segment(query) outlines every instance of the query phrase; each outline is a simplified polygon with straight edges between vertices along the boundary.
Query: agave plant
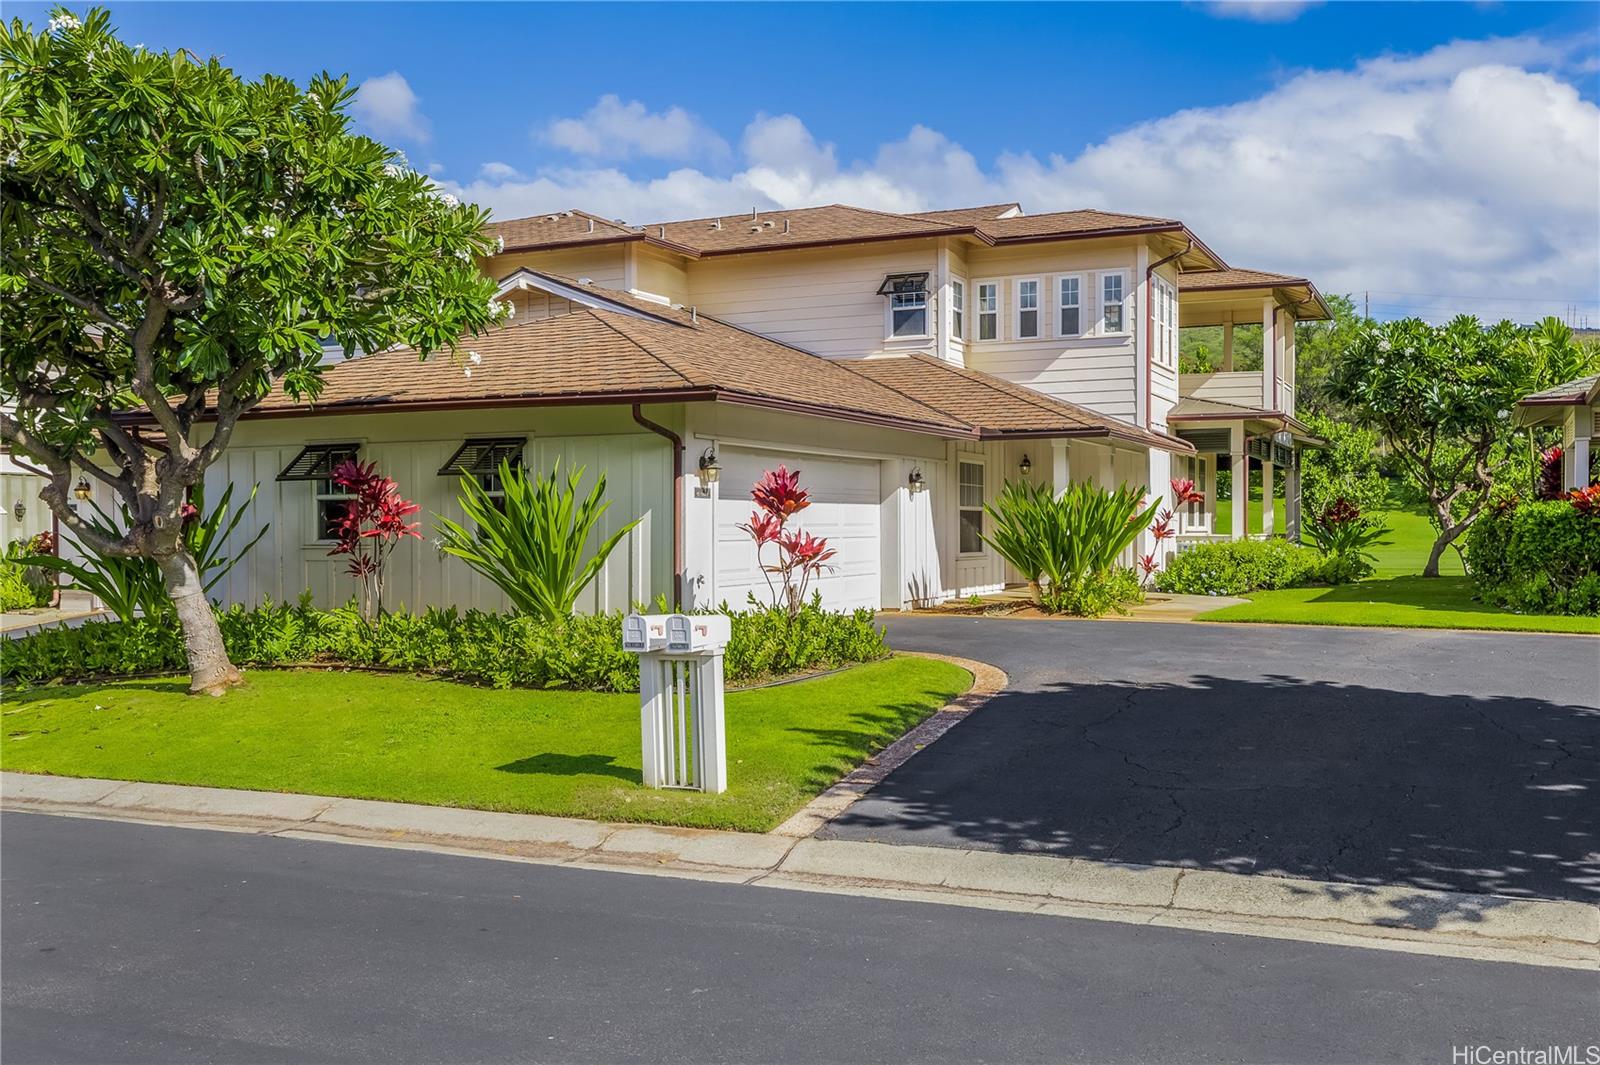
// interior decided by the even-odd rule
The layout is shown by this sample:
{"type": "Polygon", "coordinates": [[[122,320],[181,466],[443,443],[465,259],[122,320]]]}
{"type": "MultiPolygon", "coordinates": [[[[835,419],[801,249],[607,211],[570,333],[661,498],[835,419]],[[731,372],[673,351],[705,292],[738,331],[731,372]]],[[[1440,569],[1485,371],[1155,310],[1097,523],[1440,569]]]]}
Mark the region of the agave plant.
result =
{"type": "Polygon", "coordinates": [[[473,529],[442,516],[438,522],[442,550],[461,559],[501,589],[520,612],[544,621],[571,617],[578,596],[600,571],[609,555],[639,520],[623,525],[589,552],[585,545],[610,504],[605,500],[606,478],[601,473],[586,497],[579,499],[578,490],[585,467],[576,467],[561,485],[559,460],[548,475],[532,481],[524,468],[502,460],[498,472],[504,501],[492,497],[476,479],[463,476],[459,502],[473,529]]]}
{"type": "MultiPolygon", "coordinates": [[[[99,555],[71,539],[67,540],[82,558],[82,563],[56,554],[36,553],[23,559],[26,565],[67,575],[75,586],[91,593],[122,621],[164,613],[171,605],[157,562],[151,558],[99,555]]],[[[260,485],[253,485],[249,496],[235,511],[231,505],[234,486],[230,483],[213,509],[207,514],[203,484],[196,485],[183,509],[183,542],[200,571],[205,593],[209,593],[267,533],[271,524],[266,524],[248,541],[231,554],[223,554],[223,548],[255,500],[260,485]]],[[[96,515],[85,519],[115,540],[132,522],[126,504],[120,506],[120,523],[91,500],[96,515]]]]}
{"type": "Polygon", "coordinates": [[[1046,488],[1007,483],[996,503],[985,507],[992,520],[992,532],[982,537],[1034,584],[1040,605],[1048,610],[1098,613],[1111,604],[1099,591],[1110,584],[1121,555],[1145,529],[1156,508],[1144,506],[1144,492],[1125,486],[1110,491],[1088,483],[1074,484],[1057,498],[1046,488]]]}

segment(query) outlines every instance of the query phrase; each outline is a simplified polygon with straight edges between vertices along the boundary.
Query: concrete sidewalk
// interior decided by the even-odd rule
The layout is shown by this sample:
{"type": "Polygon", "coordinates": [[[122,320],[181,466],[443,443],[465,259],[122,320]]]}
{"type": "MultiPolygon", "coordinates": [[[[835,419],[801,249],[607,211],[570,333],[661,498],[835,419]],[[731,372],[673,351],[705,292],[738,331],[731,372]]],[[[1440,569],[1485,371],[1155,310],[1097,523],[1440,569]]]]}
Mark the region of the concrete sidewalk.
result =
{"type": "Polygon", "coordinates": [[[1584,903],[1519,899],[1385,886],[1369,886],[1025,855],[651,826],[303,795],[7,773],[0,774],[0,798],[7,809],[425,849],[495,858],[987,908],[1491,960],[1600,970],[1600,907],[1584,903]]]}

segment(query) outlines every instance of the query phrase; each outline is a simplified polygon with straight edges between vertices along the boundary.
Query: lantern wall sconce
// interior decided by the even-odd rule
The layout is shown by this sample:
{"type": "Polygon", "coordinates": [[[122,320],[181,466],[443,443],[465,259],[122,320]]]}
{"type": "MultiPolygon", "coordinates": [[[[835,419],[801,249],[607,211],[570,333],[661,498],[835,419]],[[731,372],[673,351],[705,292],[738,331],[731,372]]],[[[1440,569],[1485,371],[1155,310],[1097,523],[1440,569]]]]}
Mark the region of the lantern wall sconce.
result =
{"type": "Polygon", "coordinates": [[[86,477],[80,477],[74,488],[73,493],[76,499],[80,501],[90,501],[92,494],[92,489],[86,477]]]}
{"type": "Polygon", "coordinates": [[[720,479],[721,468],[714,451],[714,447],[708,446],[699,458],[697,472],[699,484],[695,491],[696,496],[700,498],[709,498],[711,494],[711,486],[717,483],[720,479]]]}
{"type": "Polygon", "coordinates": [[[1031,472],[1032,466],[1031,460],[1026,453],[1022,457],[1019,464],[1019,471],[1021,475],[1026,476],[1031,472]]]}
{"type": "Polygon", "coordinates": [[[923,474],[919,467],[914,467],[912,470],[908,479],[908,485],[910,493],[914,495],[927,490],[927,484],[923,474]]]}

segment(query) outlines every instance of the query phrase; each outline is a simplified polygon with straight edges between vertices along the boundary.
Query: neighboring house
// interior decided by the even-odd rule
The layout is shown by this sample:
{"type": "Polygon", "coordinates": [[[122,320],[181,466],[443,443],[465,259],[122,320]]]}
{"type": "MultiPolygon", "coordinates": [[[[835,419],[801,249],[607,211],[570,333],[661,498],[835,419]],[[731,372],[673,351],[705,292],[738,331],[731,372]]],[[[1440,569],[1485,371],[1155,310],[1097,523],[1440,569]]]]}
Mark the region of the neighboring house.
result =
{"type": "MultiPolygon", "coordinates": [[[[507,456],[543,473],[557,461],[608,476],[609,527],[642,517],[586,594],[586,609],[619,609],[663,595],[694,608],[766,597],[766,585],[742,523],[750,519],[749,485],[779,463],[799,470],[814,502],[798,521],[837,550],[833,569],[816,584],[829,607],[901,608],[999,589],[1017,576],[980,537],[989,525],[983,509],[1010,479],[1140,485],[1167,499],[1172,477],[1193,478],[1208,500],[1180,514],[1182,538],[1210,536],[1217,462],[1288,466],[1294,525],[1296,448],[1307,436],[1294,417],[1294,321],[1328,315],[1309,280],[1231,268],[1179,221],[1085,210],[1026,216],[1016,203],[905,216],[838,205],[632,226],[573,210],[494,224],[504,250],[482,264],[516,308],[509,324],[464,343],[465,361],[391,350],[330,366],[323,395],[310,407],[276,395],[241,422],[212,479],[262,487],[250,525],[273,529],[219,591],[228,602],[292,599],[308,588],[322,604],[346,599],[354,588],[341,559],[327,557],[326,527],[342,502],[327,474],[343,454],[372,459],[427,511],[459,518],[457,478],[464,473],[492,483],[494,462],[507,456]],[[1178,374],[1179,324],[1263,324],[1265,371],[1233,372],[1227,351],[1221,372],[1192,379],[1178,374]]],[[[390,604],[503,607],[499,592],[427,542],[409,542],[395,555],[390,604]]]]}
{"type": "Polygon", "coordinates": [[[1515,422],[1520,427],[1556,426],[1561,429],[1563,487],[1569,489],[1585,487],[1591,483],[1591,465],[1596,437],[1600,439],[1600,375],[1590,375],[1525,397],[1517,403],[1515,422]]]}

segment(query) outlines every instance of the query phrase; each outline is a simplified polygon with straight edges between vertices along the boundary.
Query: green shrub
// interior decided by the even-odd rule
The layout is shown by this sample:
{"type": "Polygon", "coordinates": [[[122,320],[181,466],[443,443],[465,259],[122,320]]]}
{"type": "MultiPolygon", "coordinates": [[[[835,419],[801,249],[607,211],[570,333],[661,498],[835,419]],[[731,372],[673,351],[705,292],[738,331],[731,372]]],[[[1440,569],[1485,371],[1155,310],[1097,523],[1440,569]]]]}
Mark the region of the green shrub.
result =
{"type": "Polygon", "coordinates": [[[1118,575],[1117,559],[1149,525],[1156,506],[1144,507],[1144,490],[1121,487],[1112,491],[1086,482],[1075,483],[1057,497],[1048,487],[1008,481],[996,503],[984,505],[991,520],[991,530],[981,538],[1017,569],[1035,587],[1039,606],[1048,612],[1097,616],[1140,597],[1137,579],[1127,580],[1118,575]]]}
{"type": "Polygon", "coordinates": [[[1202,595],[1239,595],[1253,590],[1282,588],[1321,579],[1324,559],[1320,552],[1279,539],[1200,543],[1172,557],[1157,578],[1157,588],[1163,592],[1202,595]]]}
{"type": "Polygon", "coordinates": [[[1380,440],[1378,432],[1355,424],[1313,412],[1307,414],[1304,419],[1311,432],[1327,441],[1327,448],[1307,449],[1301,452],[1301,487],[1303,513],[1318,514],[1338,499],[1343,499],[1362,511],[1370,511],[1382,506],[1389,492],[1389,484],[1380,471],[1377,451],[1380,440]]]}
{"type": "MultiPolygon", "coordinates": [[[[579,615],[548,623],[524,615],[431,609],[422,614],[385,613],[369,623],[354,606],[322,611],[303,603],[297,606],[268,604],[249,610],[237,606],[219,613],[219,623],[231,660],[242,666],[322,664],[391,669],[439,675],[492,686],[611,691],[638,690],[638,657],[621,649],[621,614],[579,615]]],[[[0,641],[0,676],[8,682],[38,684],[56,680],[184,670],[185,657],[179,628],[158,618],[87,623],[77,628],[54,627],[20,638],[0,641]]],[[[815,598],[791,622],[785,611],[770,609],[732,615],[732,637],[725,656],[726,679],[733,684],[802,671],[828,668],[886,657],[888,649],[870,611],[827,612],[815,598]]]]}
{"type": "Polygon", "coordinates": [[[39,605],[35,589],[27,578],[26,567],[17,561],[8,558],[0,560],[0,611],[10,611],[26,609],[39,605]]]}
{"type": "Polygon", "coordinates": [[[1564,500],[1505,505],[1483,514],[1468,531],[1466,553],[1470,574],[1481,596],[1516,611],[1530,613],[1588,615],[1600,614],[1600,516],[1586,512],[1564,500]]]}

